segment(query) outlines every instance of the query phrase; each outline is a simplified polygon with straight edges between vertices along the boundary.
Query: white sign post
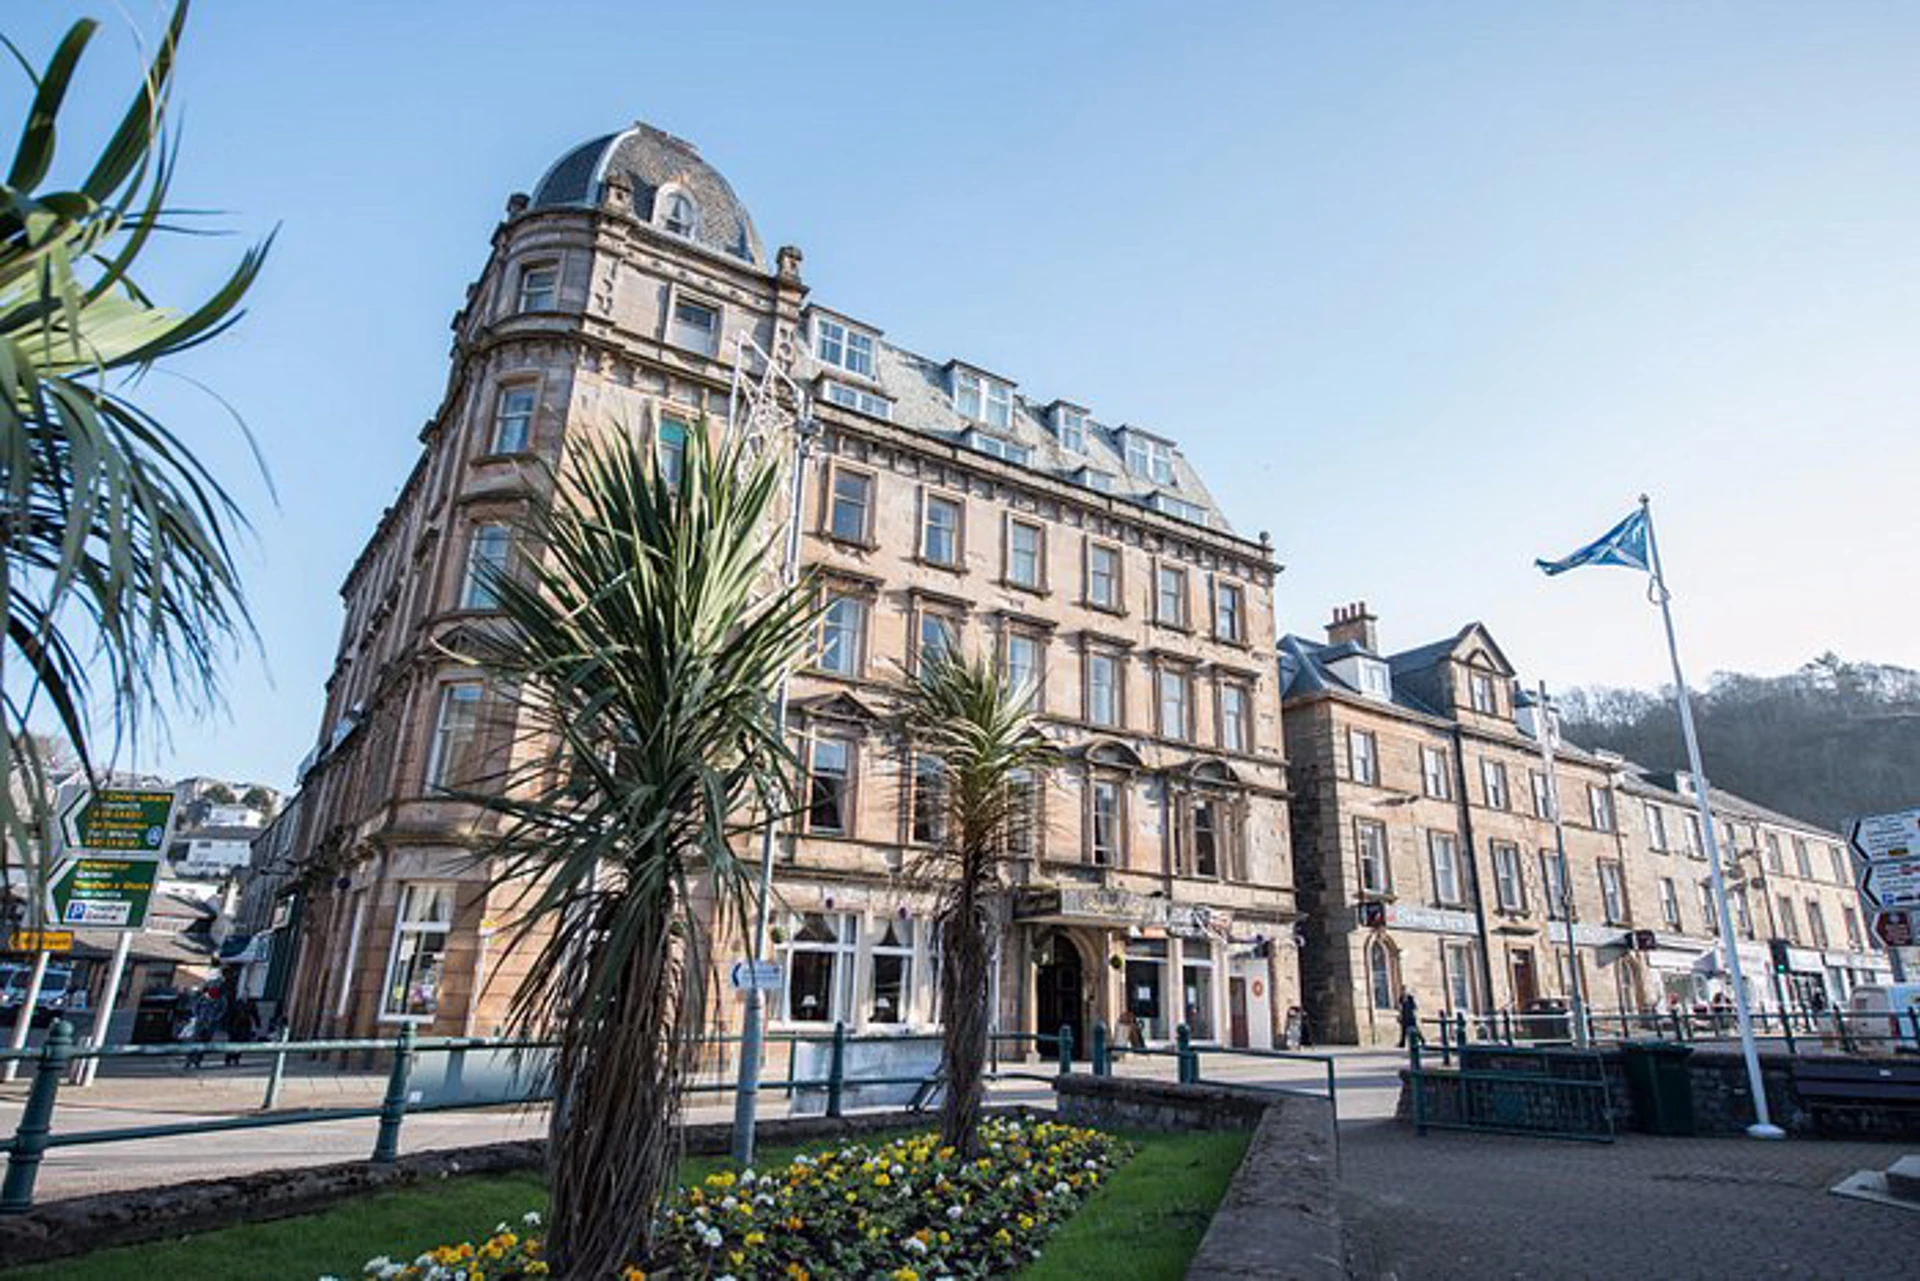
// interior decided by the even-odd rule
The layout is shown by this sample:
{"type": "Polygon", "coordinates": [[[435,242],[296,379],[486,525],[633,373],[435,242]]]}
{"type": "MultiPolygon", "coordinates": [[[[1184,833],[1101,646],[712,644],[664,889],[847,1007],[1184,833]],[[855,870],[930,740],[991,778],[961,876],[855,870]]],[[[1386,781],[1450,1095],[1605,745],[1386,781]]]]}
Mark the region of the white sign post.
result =
{"type": "MultiPolygon", "coordinates": [[[[1856,820],[1851,828],[1850,845],[1861,870],[1858,886],[1871,931],[1884,940],[1906,933],[1913,909],[1920,908],[1920,807],[1856,820]],[[1901,929],[1884,928],[1887,917],[1897,915],[1901,929]]],[[[1905,969],[1899,947],[1889,942],[1888,951],[1895,981],[1905,981],[1905,969]]]]}

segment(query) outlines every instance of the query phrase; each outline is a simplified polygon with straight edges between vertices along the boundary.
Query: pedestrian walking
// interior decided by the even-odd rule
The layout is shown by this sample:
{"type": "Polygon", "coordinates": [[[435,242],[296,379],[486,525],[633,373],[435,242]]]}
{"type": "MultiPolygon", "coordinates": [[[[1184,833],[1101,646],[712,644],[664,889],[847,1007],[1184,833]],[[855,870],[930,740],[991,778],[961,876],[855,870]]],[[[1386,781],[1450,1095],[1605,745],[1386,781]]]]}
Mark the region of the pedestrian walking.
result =
{"type": "Polygon", "coordinates": [[[194,1000],[190,1029],[190,1039],[200,1047],[188,1054],[185,1065],[189,1071],[203,1066],[207,1045],[220,1035],[226,1023],[228,1011],[228,998],[221,980],[216,978],[204,986],[194,1000]]]}
{"type": "Polygon", "coordinates": [[[1400,1037],[1398,1044],[1400,1048],[1406,1048],[1410,1039],[1418,1036],[1418,1010],[1416,998],[1411,991],[1403,991],[1399,1004],[1398,1022],[1400,1037]]]}
{"type": "MultiPolygon", "coordinates": [[[[259,1030],[259,1016],[257,1004],[250,997],[238,996],[229,1003],[225,1027],[225,1039],[230,1044],[243,1044],[255,1040],[259,1030]]],[[[238,1066],[242,1060],[242,1053],[230,1050],[225,1055],[225,1066],[238,1066]]]]}

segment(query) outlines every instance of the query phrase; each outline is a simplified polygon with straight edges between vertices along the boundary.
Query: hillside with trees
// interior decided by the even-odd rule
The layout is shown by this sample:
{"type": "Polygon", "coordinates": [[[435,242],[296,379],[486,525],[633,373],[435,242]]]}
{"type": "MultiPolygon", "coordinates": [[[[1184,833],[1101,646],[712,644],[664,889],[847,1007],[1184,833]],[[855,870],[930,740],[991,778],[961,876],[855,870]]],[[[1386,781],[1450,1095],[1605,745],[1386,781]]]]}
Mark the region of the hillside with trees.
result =
{"type": "MultiPolygon", "coordinates": [[[[1715,785],[1781,812],[1837,830],[1854,816],[1920,806],[1920,672],[1890,665],[1848,662],[1829,652],[1790,674],[1773,677],[1718,672],[1693,703],[1707,773],[1715,785]]],[[[1686,769],[1686,759],[1671,688],[1659,691],[1585,687],[1560,696],[1563,733],[1570,741],[1592,748],[1612,750],[1655,770],[1686,769]]]]}

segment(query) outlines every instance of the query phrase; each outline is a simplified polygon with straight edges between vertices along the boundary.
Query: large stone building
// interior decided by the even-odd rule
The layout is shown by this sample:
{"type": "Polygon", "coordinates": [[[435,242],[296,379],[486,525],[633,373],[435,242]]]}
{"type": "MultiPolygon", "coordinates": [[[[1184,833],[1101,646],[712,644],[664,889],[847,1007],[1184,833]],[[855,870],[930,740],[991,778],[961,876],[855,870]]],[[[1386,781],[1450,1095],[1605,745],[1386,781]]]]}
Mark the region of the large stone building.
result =
{"type": "Polygon", "coordinates": [[[777,886],[784,986],[774,1002],[774,1028],[925,1029],[935,1018],[929,902],[900,876],[932,823],[914,784],[930,775],[881,729],[889,683],[935,646],[996,655],[1015,675],[1034,674],[1042,719],[1068,762],[1036,786],[1039,823],[1005,904],[996,1007],[1004,1030],[1047,1031],[1132,1015],[1153,1041],[1186,1020],[1198,1038],[1266,1046],[1297,989],[1292,870],[1271,597],[1277,569],[1269,544],[1234,533],[1173,441],[1065,398],[1029,396],[1010,378],[960,358],[923,356],[887,341],[880,327],[812,302],[794,249],[768,256],[733,189],[686,142],[641,124],[573,148],[509,208],[459,316],[447,393],[423,431],[420,458],[343,584],[346,615],[318,747],[305,768],[296,847],[300,959],[288,1006],[301,1034],[368,1035],[408,1022],[439,1034],[485,1034],[498,1028],[524,961],[502,948],[515,890],[491,888],[473,812],[444,793],[524,750],[482,683],[446,660],[442,646],[488,614],[483,565],[513,563],[513,517],[542,498],[536,465],[578,432],[637,432],[674,468],[689,432],[724,420],[737,341],[797,350],[821,431],[803,510],[803,562],[823,572],[830,600],[816,655],[794,687],[794,726],[809,772],[804,821],[780,840],[777,886]]]}
{"type": "MultiPolygon", "coordinates": [[[[1399,995],[1411,990],[1423,1014],[1521,1012],[1546,999],[1568,1000],[1575,975],[1590,1009],[1607,1012],[1705,1008],[1727,987],[1689,778],[1652,776],[1618,757],[1559,744],[1552,774],[1563,818],[1564,862],[1551,820],[1550,783],[1539,746],[1540,710],[1487,630],[1476,622],[1453,636],[1395,654],[1380,650],[1375,616],[1360,604],[1337,611],[1324,642],[1289,635],[1280,644],[1286,750],[1292,769],[1296,874],[1305,930],[1302,988],[1308,1015],[1323,1040],[1374,1045],[1395,1039],[1399,995]]],[[[1742,868],[1733,897],[1749,994],[1759,1009],[1801,1004],[1817,989],[1834,1002],[1861,981],[1885,981],[1889,966],[1864,936],[1839,837],[1715,790],[1710,799],[1731,879],[1742,868]],[[1784,939],[1794,976],[1772,978],[1769,938],[1784,939]]]]}

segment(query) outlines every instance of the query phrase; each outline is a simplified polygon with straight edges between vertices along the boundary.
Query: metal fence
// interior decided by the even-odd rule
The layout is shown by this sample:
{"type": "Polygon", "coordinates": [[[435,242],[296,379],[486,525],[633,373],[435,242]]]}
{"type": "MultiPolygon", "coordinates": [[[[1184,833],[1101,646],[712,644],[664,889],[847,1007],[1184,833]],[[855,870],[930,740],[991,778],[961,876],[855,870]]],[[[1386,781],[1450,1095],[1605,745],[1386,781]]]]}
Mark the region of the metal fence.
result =
{"type": "MultiPolygon", "coordinates": [[[[1901,1045],[1920,1046],[1920,1008],[1897,1014],[1836,1011],[1755,1011],[1751,1018],[1756,1041],[1776,1044],[1791,1055],[1810,1050],[1835,1050],[1846,1053],[1887,1053],[1901,1045]]],[[[1476,1043],[1560,1045],[1575,1044],[1573,1014],[1565,1012],[1469,1014],[1458,1012],[1421,1021],[1423,1040],[1449,1064],[1458,1047],[1476,1043]]],[[[1738,1041],[1738,1020],[1734,1011],[1677,1011],[1664,1012],[1584,1012],[1588,1044],[1659,1039],[1691,1044],[1738,1041]]]]}
{"type": "Polygon", "coordinates": [[[1418,1135],[1439,1128],[1606,1142],[1614,1140],[1614,1130],[1608,1083],[1598,1055],[1554,1053],[1532,1048],[1501,1048],[1498,1065],[1489,1069],[1465,1067],[1434,1069],[1423,1064],[1422,1047],[1417,1036],[1409,1047],[1410,1118],[1418,1135]]]}
{"type": "MultiPolygon", "coordinates": [[[[461,1088],[464,1067],[480,1055],[540,1056],[557,1047],[553,1040],[497,1038],[418,1038],[410,1026],[391,1039],[276,1040],[244,1043],[200,1042],[91,1048],[76,1046],[71,1025],[59,1019],[39,1049],[0,1052],[0,1061],[32,1062],[35,1072],[8,1152],[4,1184],[0,1186],[0,1215],[31,1209],[38,1173],[48,1151],[62,1147],[152,1140],[229,1131],[371,1119],[378,1121],[370,1159],[381,1164],[396,1161],[406,1116],[549,1101],[544,1072],[537,1068],[509,1087],[461,1088]],[[196,1061],[212,1054],[271,1060],[259,1111],[251,1115],[207,1117],[168,1123],[68,1131],[54,1127],[61,1089],[77,1063],[95,1061],[188,1058],[196,1061]],[[392,1055],[379,1104],[277,1110],[289,1055],[392,1055]],[[425,1054],[446,1057],[435,1100],[416,1098],[416,1066],[425,1054]]],[[[851,1037],[842,1023],[826,1033],[767,1033],[768,1044],[789,1046],[786,1077],[762,1084],[761,1090],[794,1098],[812,1091],[825,1117],[843,1116],[861,1090],[885,1087],[913,1090],[904,1106],[916,1111],[933,1105],[946,1085],[941,1072],[868,1074],[849,1070],[849,1048],[882,1045],[889,1048],[939,1042],[939,1033],[915,1033],[868,1039],[851,1037]],[[825,1074],[799,1076],[797,1046],[824,1046],[825,1074]]],[[[1247,1087],[1327,1098],[1335,1110],[1337,1154],[1337,1096],[1333,1060],[1327,1056],[1195,1045],[1182,1025],[1172,1047],[1117,1050],[1110,1046],[1104,1025],[1094,1025],[1089,1066],[1098,1075],[1114,1075],[1127,1059],[1172,1058],[1178,1082],[1202,1083],[1201,1056],[1238,1056],[1314,1063],[1324,1069],[1325,1093],[1269,1084],[1247,1087]]],[[[993,1033],[989,1041],[988,1080],[1051,1083],[1055,1073],[1025,1065],[1030,1055],[1062,1074],[1075,1070],[1075,1045],[1070,1027],[1053,1034],[993,1033]]],[[[688,1095],[728,1094],[737,1088],[731,1079],[697,1079],[683,1087],[688,1095]]],[[[704,1037],[703,1048],[739,1045],[739,1036],[704,1037]]]]}

